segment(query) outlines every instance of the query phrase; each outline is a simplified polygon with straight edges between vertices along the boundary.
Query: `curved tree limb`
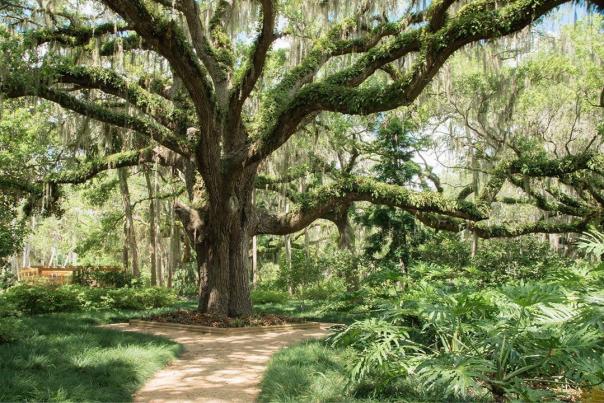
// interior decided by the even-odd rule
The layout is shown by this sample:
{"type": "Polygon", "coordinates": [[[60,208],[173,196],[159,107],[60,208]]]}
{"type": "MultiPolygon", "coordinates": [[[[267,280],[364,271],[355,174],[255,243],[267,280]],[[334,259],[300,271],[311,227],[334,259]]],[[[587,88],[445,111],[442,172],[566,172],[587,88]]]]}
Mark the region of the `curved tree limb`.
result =
{"type": "Polygon", "coordinates": [[[216,109],[213,87],[207,78],[207,70],[196,55],[185,35],[175,22],[163,16],[153,12],[140,0],[121,1],[117,0],[102,0],[106,5],[119,15],[144,39],[146,44],[156,50],[169,61],[173,69],[183,81],[195,105],[200,121],[208,124],[213,121],[214,113],[216,109]]]}
{"type": "Polygon", "coordinates": [[[143,117],[137,117],[120,112],[114,111],[94,103],[81,100],[64,92],[60,91],[41,85],[34,86],[22,80],[13,80],[5,79],[0,82],[0,92],[4,93],[8,98],[16,98],[30,96],[36,96],[56,103],[67,109],[102,122],[127,129],[130,129],[149,137],[168,148],[180,154],[185,155],[189,154],[187,142],[175,137],[171,131],[155,122],[143,117]]]}
{"type": "Polygon", "coordinates": [[[393,39],[388,45],[372,49],[352,67],[336,74],[321,82],[311,84],[302,89],[287,102],[280,102],[286,106],[281,107],[275,119],[267,119],[267,124],[260,134],[259,139],[250,146],[246,160],[249,165],[263,159],[280,146],[294,133],[306,115],[318,111],[329,111],[350,114],[367,114],[389,110],[412,103],[448,58],[457,50],[468,43],[501,36],[520,30],[540,16],[566,1],[564,0],[515,0],[499,8],[494,0],[481,0],[466,5],[441,29],[431,34],[427,28],[418,28],[409,32],[404,32],[400,38],[393,39]],[[419,58],[411,69],[402,79],[384,87],[356,88],[345,87],[341,84],[358,85],[379,68],[415,50],[420,50],[419,58]]]}
{"type": "Polygon", "coordinates": [[[273,215],[263,212],[258,213],[260,217],[256,234],[277,234],[281,235],[295,232],[305,227],[317,219],[323,217],[339,205],[357,201],[367,201],[378,204],[384,204],[400,208],[407,211],[417,211],[438,213],[453,217],[474,220],[481,220],[487,218],[486,212],[472,203],[449,199],[436,192],[415,192],[400,186],[382,183],[369,178],[361,177],[351,177],[334,184],[322,186],[304,195],[304,200],[290,213],[279,215],[273,215]]]}

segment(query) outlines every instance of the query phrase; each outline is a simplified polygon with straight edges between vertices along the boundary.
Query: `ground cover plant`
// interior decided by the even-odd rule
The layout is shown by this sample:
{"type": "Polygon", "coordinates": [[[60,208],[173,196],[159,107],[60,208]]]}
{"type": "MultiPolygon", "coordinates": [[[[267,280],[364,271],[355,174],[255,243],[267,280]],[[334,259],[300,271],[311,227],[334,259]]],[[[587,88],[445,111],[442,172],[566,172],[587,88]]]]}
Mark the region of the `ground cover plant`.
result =
{"type": "Polygon", "coordinates": [[[263,396],[269,401],[293,399],[297,394],[321,401],[332,392],[336,396],[342,393],[352,398],[396,399],[485,401],[504,400],[539,401],[545,399],[573,399],[604,382],[604,293],[604,267],[583,263],[564,268],[554,268],[540,280],[528,282],[516,279],[488,284],[472,281],[447,267],[431,266],[430,271],[436,276],[426,279],[421,270],[407,280],[405,289],[380,300],[368,318],[336,330],[327,342],[300,346],[276,356],[266,375],[263,396]],[[340,365],[320,382],[315,378],[324,376],[316,369],[325,365],[319,356],[293,363],[290,356],[304,356],[308,348],[308,357],[317,349],[340,365]],[[307,381],[300,383],[285,380],[276,374],[284,369],[284,361],[295,367],[302,366],[316,375],[306,375],[307,381]],[[317,384],[332,382],[332,391],[318,393],[317,384]]]}
{"type": "MultiPolygon", "coordinates": [[[[97,311],[21,316],[18,330],[9,341],[0,342],[0,401],[130,401],[134,392],[154,373],[176,357],[180,351],[180,345],[166,339],[142,334],[119,331],[98,327],[107,323],[125,321],[129,318],[152,313],[158,310],[144,311],[101,310],[97,311]]],[[[0,317],[0,335],[5,323],[5,318],[0,317]]]]}
{"type": "Polygon", "coordinates": [[[170,306],[176,302],[176,296],[171,290],[157,287],[125,288],[114,289],[110,288],[93,288],[84,286],[68,285],[56,287],[43,284],[19,284],[10,288],[0,295],[0,301],[16,311],[29,314],[75,311],[114,308],[112,309],[140,310],[170,306]]]}

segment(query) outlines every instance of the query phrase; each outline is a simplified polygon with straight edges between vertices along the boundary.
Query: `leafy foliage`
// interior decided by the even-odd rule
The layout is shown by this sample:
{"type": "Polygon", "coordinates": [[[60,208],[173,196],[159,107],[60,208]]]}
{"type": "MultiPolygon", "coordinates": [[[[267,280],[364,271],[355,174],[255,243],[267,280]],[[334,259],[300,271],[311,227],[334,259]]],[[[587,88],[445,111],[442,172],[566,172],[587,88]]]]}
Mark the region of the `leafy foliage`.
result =
{"type": "Polygon", "coordinates": [[[578,245],[578,249],[587,255],[593,257],[597,259],[601,259],[604,255],[604,233],[596,230],[592,230],[585,233],[579,238],[578,245]]]}
{"type": "MultiPolygon", "coordinates": [[[[376,139],[373,145],[375,153],[381,157],[380,162],[373,167],[373,172],[377,179],[386,183],[403,186],[411,184],[413,180],[422,175],[422,168],[413,159],[417,152],[427,145],[427,139],[416,136],[417,126],[411,119],[403,120],[393,116],[383,124],[376,132],[376,139]]],[[[422,242],[421,230],[413,216],[407,212],[386,206],[371,206],[358,216],[357,220],[365,226],[373,227],[377,230],[368,237],[365,253],[370,257],[378,256],[383,260],[391,261],[403,266],[408,265],[412,246],[416,245],[422,242]]]]}
{"type": "Polygon", "coordinates": [[[96,285],[101,287],[118,288],[133,286],[136,282],[131,273],[121,270],[103,271],[105,270],[90,269],[92,270],[75,270],[73,277],[73,283],[76,284],[86,286],[96,285]]]}
{"type": "Polygon", "coordinates": [[[282,291],[257,289],[257,290],[252,291],[252,300],[254,304],[260,304],[273,303],[280,304],[286,302],[289,298],[288,294],[282,291]]]}
{"type": "Polygon", "coordinates": [[[7,303],[14,307],[15,311],[30,314],[35,314],[61,312],[68,312],[93,309],[109,308],[138,310],[162,307],[174,304],[176,297],[172,291],[164,288],[151,287],[147,288],[122,288],[116,289],[94,288],[72,285],[56,287],[50,287],[46,285],[37,285],[21,284],[8,289],[1,297],[2,303],[7,303]]]}
{"type": "Polygon", "coordinates": [[[356,357],[351,370],[351,379],[358,385],[368,382],[382,387],[375,387],[372,393],[380,395],[386,387],[398,383],[401,376],[434,398],[474,400],[478,399],[507,398],[533,401],[564,392],[543,386],[554,379],[579,389],[603,382],[604,339],[602,335],[603,315],[601,289],[604,279],[604,272],[600,269],[573,266],[555,270],[542,280],[529,283],[517,282],[480,289],[460,283],[439,283],[418,279],[382,310],[381,319],[374,318],[355,323],[330,337],[333,344],[353,349],[356,357]]]}

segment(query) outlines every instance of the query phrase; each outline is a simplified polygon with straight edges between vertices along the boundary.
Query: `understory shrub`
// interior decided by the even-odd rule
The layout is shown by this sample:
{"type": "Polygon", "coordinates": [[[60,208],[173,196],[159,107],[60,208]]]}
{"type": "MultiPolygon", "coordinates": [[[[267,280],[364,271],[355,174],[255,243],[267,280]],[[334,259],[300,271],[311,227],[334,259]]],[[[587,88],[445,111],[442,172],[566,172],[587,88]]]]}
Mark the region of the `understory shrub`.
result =
{"type": "Polygon", "coordinates": [[[576,265],[549,272],[543,279],[526,282],[515,280],[483,288],[476,287],[467,281],[448,277],[450,270],[439,271],[442,277],[410,281],[403,292],[385,302],[373,318],[357,322],[334,334],[330,339],[334,346],[350,349],[353,353],[350,369],[352,393],[356,397],[389,398],[414,396],[418,399],[456,401],[534,401],[569,398],[568,394],[604,384],[604,271],[602,267],[576,265]]]}
{"type": "Polygon", "coordinates": [[[155,287],[143,288],[119,288],[115,289],[101,288],[92,288],[84,286],[70,285],[55,287],[33,284],[20,284],[7,290],[2,297],[15,311],[30,314],[37,314],[107,308],[124,309],[145,309],[166,306],[174,303],[176,299],[174,292],[168,289],[155,287]]]}
{"type": "Polygon", "coordinates": [[[173,304],[176,300],[174,293],[170,289],[155,287],[147,288],[130,288],[112,289],[108,290],[104,299],[104,306],[119,309],[127,309],[134,310],[156,308],[173,304]]]}
{"type": "Polygon", "coordinates": [[[571,264],[568,260],[560,256],[557,252],[552,250],[548,242],[544,242],[532,236],[525,236],[513,239],[493,239],[481,241],[476,256],[471,259],[471,264],[482,272],[484,280],[496,283],[503,281],[516,279],[521,280],[537,279],[541,278],[549,271],[571,264]]]}
{"type": "Polygon", "coordinates": [[[278,274],[275,284],[280,290],[288,290],[295,292],[312,284],[320,281],[324,276],[323,271],[324,267],[318,263],[315,255],[307,255],[303,250],[297,249],[292,249],[291,262],[287,262],[285,256],[281,256],[278,274]]]}
{"type": "Polygon", "coordinates": [[[16,283],[17,278],[14,272],[8,266],[2,267],[1,262],[0,263],[0,290],[3,290],[8,288],[16,283]]]}
{"type": "Polygon", "coordinates": [[[412,260],[415,262],[423,262],[449,266],[463,267],[470,263],[470,252],[471,246],[468,240],[460,239],[459,235],[447,232],[441,232],[436,234],[426,242],[418,246],[416,250],[412,252],[412,260]]]}
{"type": "Polygon", "coordinates": [[[471,274],[485,283],[495,283],[515,279],[539,279],[548,271],[571,263],[552,249],[549,244],[531,235],[510,239],[497,239],[479,240],[477,252],[474,257],[470,257],[470,241],[466,239],[460,239],[457,234],[441,233],[436,235],[427,242],[419,246],[413,255],[413,265],[427,265],[443,266],[451,268],[465,268],[474,267],[477,271],[471,274]]]}
{"type": "Polygon", "coordinates": [[[334,276],[333,278],[327,279],[318,283],[312,284],[302,289],[297,293],[297,297],[304,300],[323,301],[332,299],[346,291],[346,285],[343,279],[334,276]]]}
{"type": "Polygon", "coordinates": [[[179,296],[193,297],[198,295],[198,275],[196,263],[193,261],[184,264],[175,271],[173,278],[173,288],[179,296]]]}
{"type": "Polygon", "coordinates": [[[131,287],[137,284],[135,277],[130,273],[122,270],[118,271],[90,270],[76,270],[73,275],[72,283],[79,285],[88,286],[95,285],[101,287],[119,288],[126,287],[131,287]]]}
{"type": "Polygon", "coordinates": [[[286,292],[275,290],[255,289],[251,293],[252,300],[254,304],[264,304],[269,303],[282,304],[286,302],[289,298],[289,296],[286,292]]]}
{"type": "Polygon", "coordinates": [[[24,313],[33,314],[74,311],[80,309],[81,305],[76,288],[70,286],[54,287],[47,286],[40,284],[20,284],[8,289],[5,293],[5,298],[8,302],[13,304],[17,310],[24,313]]]}

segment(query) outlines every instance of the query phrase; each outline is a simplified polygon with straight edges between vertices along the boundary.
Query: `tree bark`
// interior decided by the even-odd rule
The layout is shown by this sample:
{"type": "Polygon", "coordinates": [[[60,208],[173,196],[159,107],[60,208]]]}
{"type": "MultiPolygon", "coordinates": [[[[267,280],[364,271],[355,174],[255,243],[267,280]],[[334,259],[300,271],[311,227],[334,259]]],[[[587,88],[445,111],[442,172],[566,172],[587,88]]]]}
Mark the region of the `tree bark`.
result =
{"type": "Polygon", "coordinates": [[[118,172],[119,186],[123,204],[125,221],[124,225],[124,229],[126,240],[124,259],[124,265],[126,269],[130,260],[131,262],[132,274],[136,277],[140,277],[140,273],[138,261],[138,255],[135,231],[133,217],[133,211],[131,203],[129,188],[127,183],[128,173],[127,168],[121,168],[117,170],[118,172]]]}
{"type": "Polygon", "coordinates": [[[348,215],[350,205],[344,205],[336,211],[335,221],[338,231],[339,236],[338,239],[338,248],[342,250],[347,250],[354,253],[354,244],[355,240],[354,229],[350,223],[348,215]]]}
{"type": "Polygon", "coordinates": [[[154,198],[152,201],[153,210],[155,217],[154,221],[155,225],[155,238],[154,242],[156,250],[155,256],[156,258],[156,268],[157,272],[156,275],[158,286],[164,286],[163,269],[163,258],[162,260],[163,251],[161,239],[161,231],[160,227],[161,221],[161,202],[158,197],[160,191],[159,182],[159,166],[156,161],[154,172],[154,198]]]}
{"type": "Polygon", "coordinates": [[[254,231],[256,218],[253,209],[252,196],[254,173],[241,177],[227,194],[228,195],[217,200],[211,200],[207,205],[207,210],[190,208],[183,205],[176,205],[176,212],[184,227],[191,244],[195,248],[199,277],[199,297],[198,310],[207,313],[237,317],[250,315],[252,311],[250,295],[249,249],[254,231]]]}
{"type": "Polygon", "coordinates": [[[148,192],[149,202],[149,245],[150,249],[151,281],[151,286],[157,286],[157,270],[156,265],[157,261],[156,232],[155,216],[154,195],[154,188],[151,179],[148,167],[145,167],[144,172],[148,192]]]}

